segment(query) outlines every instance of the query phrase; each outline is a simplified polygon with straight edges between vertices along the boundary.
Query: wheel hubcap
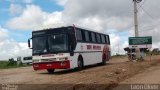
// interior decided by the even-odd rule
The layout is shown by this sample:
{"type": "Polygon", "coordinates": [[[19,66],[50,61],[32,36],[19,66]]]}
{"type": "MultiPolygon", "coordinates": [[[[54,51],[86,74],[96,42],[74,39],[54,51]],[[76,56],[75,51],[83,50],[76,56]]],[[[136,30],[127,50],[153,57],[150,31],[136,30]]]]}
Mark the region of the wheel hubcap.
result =
{"type": "Polygon", "coordinates": [[[82,64],[80,60],[78,62],[78,67],[82,67],[82,64]]]}

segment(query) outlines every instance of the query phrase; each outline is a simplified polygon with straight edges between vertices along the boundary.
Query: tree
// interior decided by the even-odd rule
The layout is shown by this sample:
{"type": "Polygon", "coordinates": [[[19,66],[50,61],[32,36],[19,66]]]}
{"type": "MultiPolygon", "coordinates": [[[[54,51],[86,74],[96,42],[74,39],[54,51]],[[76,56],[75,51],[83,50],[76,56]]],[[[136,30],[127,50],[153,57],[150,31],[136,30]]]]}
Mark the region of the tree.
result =
{"type": "Polygon", "coordinates": [[[159,48],[155,48],[152,50],[152,54],[157,55],[159,55],[160,53],[160,52],[159,48]]]}

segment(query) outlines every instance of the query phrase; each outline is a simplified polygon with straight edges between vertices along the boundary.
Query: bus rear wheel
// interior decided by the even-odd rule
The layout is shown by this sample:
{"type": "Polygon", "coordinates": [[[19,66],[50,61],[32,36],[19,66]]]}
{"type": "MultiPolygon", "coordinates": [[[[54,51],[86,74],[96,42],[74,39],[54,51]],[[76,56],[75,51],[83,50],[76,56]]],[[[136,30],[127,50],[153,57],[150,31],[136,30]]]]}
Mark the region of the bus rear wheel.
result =
{"type": "Polygon", "coordinates": [[[56,69],[47,69],[48,73],[53,74],[55,70],[56,69]]]}
{"type": "Polygon", "coordinates": [[[106,60],[107,62],[106,58],[107,60],[106,55],[103,55],[102,65],[106,65],[106,60]]]}

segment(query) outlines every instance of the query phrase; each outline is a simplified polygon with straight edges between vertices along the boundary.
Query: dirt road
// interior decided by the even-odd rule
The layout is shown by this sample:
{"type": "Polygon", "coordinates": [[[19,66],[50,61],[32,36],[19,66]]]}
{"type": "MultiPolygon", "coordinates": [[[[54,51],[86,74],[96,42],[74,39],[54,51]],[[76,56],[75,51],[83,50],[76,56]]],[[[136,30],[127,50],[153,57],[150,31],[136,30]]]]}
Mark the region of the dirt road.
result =
{"type": "MultiPolygon", "coordinates": [[[[105,76],[102,76],[109,72],[110,71],[114,68],[113,66],[121,65],[127,61],[127,59],[125,58],[122,58],[118,59],[114,59],[108,62],[108,64],[104,66],[96,65],[87,67],[83,70],[82,71],[70,70],[57,70],[55,74],[47,74],[49,73],[45,70],[41,71],[35,71],[31,68],[33,67],[26,67],[11,69],[4,69],[0,70],[0,83],[5,83],[27,84],[55,84],[76,83],[88,83],[104,81],[105,76]]],[[[109,81],[106,78],[107,82],[109,81]]]]}
{"type": "Polygon", "coordinates": [[[160,84],[160,66],[158,65],[159,66],[152,67],[146,70],[144,70],[146,71],[137,75],[135,75],[135,76],[123,81],[123,82],[120,83],[123,84],[160,84]]]}
{"type": "MultiPolygon", "coordinates": [[[[65,85],[70,84],[79,85],[84,84],[97,85],[101,85],[105,84],[105,86],[103,87],[100,88],[103,89],[104,89],[117,86],[119,82],[124,83],[126,83],[134,81],[135,81],[136,84],[139,81],[143,81],[145,78],[140,78],[145,76],[147,75],[144,75],[148,73],[146,72],[149,72],[144,70],[148,70],[152,73],[147,76],[153,79],[159,78],[158,77],[156,71],[153,71],[156,70],[160,71],[158,66],[156,69],[153,67],[154,70],[151,70],[153,69],[148,67],[157,66],[160,62],[160,60],[158,60],[160,56],[156,56],[152,58],[155,60],[149,61],[148,57],[144,62],[137,62],[135,63],[128,61],[126,57],[122,57],[116,58],[111,59],[107,64],[103,66],[97,65],[87,67],[83,70],[82,71],[68,70],[58,70],[54,73],[56,74],[48,74],[47,71],[35,71],[31,68],[33,67],[26,67],[10,69],[4,69],[0,70],[0,84],[46,84],[63,84],[65,85]],[[128,79],[131,77],[135,75],[137,74],[138,74],[138,75],[132,78],[134,79],[128,79]],[[138,76],[140,79],[136,80],[138,81],[135,80],[138,76]],[[152,77],[152,74],[157,76],[153,77],[152,77]],[[143,73],[141,74],[140,74],[137,73],[143,73]]],[[[84,87],[88,89],[88,87],[82,86],[75,86],[79,88],[82,87],[83,87],[84,90],[84,87]]],[[[160,83],[158,79],[158,81],[154,83],[160,83]]],[[[35,86],[31,88],[37,88],[35,86]]],[[[47,90],[50,87],[46,87],[47,90]]],[[[142,82],[143,83],[146,81],[142,82]]]]}
{"type": "MultiPolygon", "coordinates": [[[[112,89],[115,90],[131,90],[131,88],[137,90],[139,89],[140,90],[140,89],[143,90],[151,90],[152,87],[152,90],[160,90],[160,84],[159,86],[160,82],[160,64],[158,63],[156,63],[152,64],[154,63],[150,64],[153,66],[146,69],[142,72],[138,74],[137,74],[134,76],[124,80],[125,81],[120,82],[118,86],[112,89]],[[135,88],[136,86],[136,89],[135,88]]],[[[159,59],[156,57],[155,57],[155,58],[159,59]]]]}

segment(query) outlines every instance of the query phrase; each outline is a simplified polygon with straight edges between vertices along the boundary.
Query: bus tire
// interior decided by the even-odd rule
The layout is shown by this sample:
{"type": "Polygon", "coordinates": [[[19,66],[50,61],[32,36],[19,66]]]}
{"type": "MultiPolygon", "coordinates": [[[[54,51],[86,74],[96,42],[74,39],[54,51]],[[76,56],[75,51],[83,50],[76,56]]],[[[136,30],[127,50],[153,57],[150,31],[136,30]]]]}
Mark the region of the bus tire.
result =
{"type": "Polygon", "coordinates": [[[53,74],[55,70],[56,69],[47,69],[47,70],[49,74],[53,74]]]}
{"type": "Polygon", "coordinates": [[[77,61],[78,66],[78,70],[82,70],[83,68],[83,59],[81,55],[78,59],[78,63],[77,61]]]}
{"type": "Polygon", "coordinates": [[[102,61],[102,65],[106,65],[106,60],[107,62],[106,58],[107,59],[105,54],[104,53],[102,61]]]}

